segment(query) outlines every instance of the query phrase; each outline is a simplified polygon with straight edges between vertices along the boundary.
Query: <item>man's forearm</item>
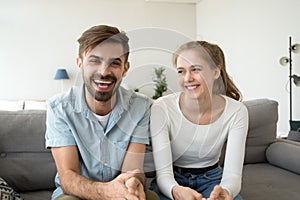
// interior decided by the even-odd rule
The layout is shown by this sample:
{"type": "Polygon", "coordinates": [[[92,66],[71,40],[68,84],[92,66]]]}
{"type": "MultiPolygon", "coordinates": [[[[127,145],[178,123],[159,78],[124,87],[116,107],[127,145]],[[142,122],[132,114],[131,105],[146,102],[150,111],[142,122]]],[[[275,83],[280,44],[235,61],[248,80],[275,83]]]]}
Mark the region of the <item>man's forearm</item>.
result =
{"type": "Polygon", "coordinates": [[[67,170],[64,174],[59,174],[60,180],[62,187],[63,190],[65,194],[76,196],[82,199],[102,199],[104,195],[98,192],[100,191],[104,192],[106,190],[100,188],[105,187],[105,183],[98,182],[92,181],[86,178],[71,170],[67,170]]]}

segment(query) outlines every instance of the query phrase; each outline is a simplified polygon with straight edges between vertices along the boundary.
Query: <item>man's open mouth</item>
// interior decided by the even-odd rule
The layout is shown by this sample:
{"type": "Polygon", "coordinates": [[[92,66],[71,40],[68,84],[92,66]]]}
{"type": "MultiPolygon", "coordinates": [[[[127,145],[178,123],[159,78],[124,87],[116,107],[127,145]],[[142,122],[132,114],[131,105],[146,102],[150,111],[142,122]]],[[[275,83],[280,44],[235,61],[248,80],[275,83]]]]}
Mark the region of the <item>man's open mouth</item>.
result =
{"type": "Polygon", "coordinates": [[[107,89],[112,85],[114,84],[114,81],[106,80],[93,80],[93,81],[97,86],[99,89],[107,89]]]}

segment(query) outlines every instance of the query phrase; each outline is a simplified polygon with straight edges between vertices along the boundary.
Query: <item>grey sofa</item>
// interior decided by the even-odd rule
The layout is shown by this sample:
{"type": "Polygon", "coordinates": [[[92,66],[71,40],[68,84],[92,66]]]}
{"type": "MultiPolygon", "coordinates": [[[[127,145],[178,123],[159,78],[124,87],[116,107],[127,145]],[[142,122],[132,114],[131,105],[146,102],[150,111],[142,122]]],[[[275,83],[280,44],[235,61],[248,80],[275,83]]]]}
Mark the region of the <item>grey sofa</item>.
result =
{"type": "MultiPolygon", "coordinates": [[[[290,199],[299,199],[300,195],[300,143],[276,139],[276,127],[278,116],[278,105],[276,101],[265,99],[258,99],[244,102],[248,109],[250,118],[243,177],[243,182],[241,194],[245,200],[269,200],[277,199],[281,200],[290,199]]],[[[54,187],[54,177],[56,173],[55,165],[52,157],[50,151],[45,149],[44,142],[46,111],[42,110],[25,110],[21,111],[0,111],[0,176],[22,196],[26,200],[49,200],[54,187]]],[[[151,167],[151,160],[147,158],[145,166],[148,172],[151,167]]]]}

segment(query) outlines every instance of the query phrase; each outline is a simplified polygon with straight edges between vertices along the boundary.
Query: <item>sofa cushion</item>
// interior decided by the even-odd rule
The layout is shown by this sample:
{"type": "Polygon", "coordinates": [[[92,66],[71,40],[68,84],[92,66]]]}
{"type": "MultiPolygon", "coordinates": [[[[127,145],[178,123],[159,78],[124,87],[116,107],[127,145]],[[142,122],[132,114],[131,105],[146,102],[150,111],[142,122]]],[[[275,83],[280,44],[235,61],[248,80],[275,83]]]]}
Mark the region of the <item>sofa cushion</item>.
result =
{"type": "Polygon", "coordinates": [[[37,190],[39,191],[34,191],[22,193],[20,193],[21,197],[25,200],[50,200],[53,192],[53,190],[37,190]]]}
{"type": "Polygon", "coordinates": [[[299,199],[299,191],[300,175],[291,172],[277,167],[266,163],[260,163],[258,164],[250,164],[244,165],[243,172],[242,185],[242,189],[240,193],[243,199],[248,200],[270,200],[276,199],[280,200],[291,199],[299,199]]]}
{"type": "Polygon", "coordinates": [[[276,101],[268,99],[254,99],[256,100],[243,101],[248,110],[249,118],[249,126],[246,144],[245,157],[245,164],[251,163],[255,163],[266,162],[265,152],[267,148],[270,144],[276,140],[276,136],[278,116],[278,104],[276,101]]]}
{"type": "Polygon", "coordinates": [[[299,160],[300,150],[300,142],[298,145],[285,142],[275,142],[269,146],[266,152],[267,159],[269,162],[271,164],[282,168],[298,174],[300,175],[300,164],[299,160]]]}
{"type": "Polygon", "coordinates": [[[46,127],[46,110],[24,110],[22,111],[17,111],[13,112],[5,111],[0,111],[0,167],[1,165],[0,175],[4,180],[18,192],[23,191],[33,190],[50,189],[54,188],[54,179],[56,172],[55,164],[50,151],[45,148],[44,136],[46,127]]]}
{"type": "Polygon", "coordinates": [[[289,140],[300,142],[300,130],[298,131],[296,131],[290,130],[287,138],[289,140]]]}

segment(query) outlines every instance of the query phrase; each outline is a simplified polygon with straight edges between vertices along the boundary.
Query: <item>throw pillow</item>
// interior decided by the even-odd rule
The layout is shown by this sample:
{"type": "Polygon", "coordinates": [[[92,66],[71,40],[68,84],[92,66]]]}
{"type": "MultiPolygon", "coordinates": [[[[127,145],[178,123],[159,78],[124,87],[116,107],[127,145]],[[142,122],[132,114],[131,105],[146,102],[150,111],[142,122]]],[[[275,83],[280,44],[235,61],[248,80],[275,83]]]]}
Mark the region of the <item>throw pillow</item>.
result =
{"type": "Polygon", "coordinates": [[[290,126],[292,131],[299,131],[300,129],[300,121],[290,120],[290,126]]]}
{"type": "Polygon", "coordinates": [[[0,180],[0,200],[22,200],[22,199],[19,194],[14,191],[1,177],[0,180]]]}
{"type": "Polygon", "coordinates": [[[300,142],[300,129],[299,131],[300,128],[298,130],[298,131],[292,131],[294,130],[289,131],[288,137],[287,138],[288,140],[292,140],[295,141],[300,142]]]}

